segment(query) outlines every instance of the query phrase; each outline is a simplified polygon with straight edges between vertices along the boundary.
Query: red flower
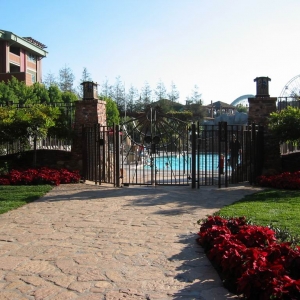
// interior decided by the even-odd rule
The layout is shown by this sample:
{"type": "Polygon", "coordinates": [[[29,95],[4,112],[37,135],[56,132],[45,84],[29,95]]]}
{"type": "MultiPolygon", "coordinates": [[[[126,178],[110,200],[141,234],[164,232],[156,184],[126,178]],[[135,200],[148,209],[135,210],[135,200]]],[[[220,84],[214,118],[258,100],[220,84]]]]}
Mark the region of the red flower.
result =
{"type": "Polygon", "coordinates": [[[258,176],[257,181],[260,186],[269,187],[280,189],[300,189],[300,171],[298,171],[293,173],[287,172],[282,173],[277,175],[265,176],[258,176]]]}
{"type": "Polygon", "coordinates": [[[44,167],[36,169],[18,170],[12,170],[4,176],[0,176],[0,185],[7,185],[11,184],[18,185],[26,184],[24,185],[33,184],[49,184],[58,185],[62,183],[74,183],[79,182],[80,176],[79,171],[69,171],[65,169],[58,170],[54,169],[51,169],[44,167]]]}
{"type": "Polygon", "coordinates": [[[235,290],[239,293],[243,294],[246,299],[300,299],[300,247],[292,249],[290,243],[284,243],[278,244],[276,241],[274,231],[267,227],[247,225],[245,218],[235,218],[228,220],[223,219],[219,217],[210,217],[200,226],[199,239],[200,243],[207,251],[208,258],[216,265],[221,272],[224,282],[236,285],[235,290]]]}

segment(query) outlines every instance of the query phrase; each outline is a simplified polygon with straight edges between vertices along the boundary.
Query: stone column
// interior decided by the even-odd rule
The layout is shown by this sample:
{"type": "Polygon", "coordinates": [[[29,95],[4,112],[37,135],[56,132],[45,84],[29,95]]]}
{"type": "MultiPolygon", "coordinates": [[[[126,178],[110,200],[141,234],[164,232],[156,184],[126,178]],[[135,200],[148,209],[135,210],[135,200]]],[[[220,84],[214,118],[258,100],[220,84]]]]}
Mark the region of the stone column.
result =
{"type": "Polygon", "coordinates": [[[77,101],[75,105],[74,135],[72,147],[72,156],[74,160],[77,160],[79,165],[82,165],[83,146],[82,141],[82,127],[92,127],[98,124],[102,126],[106,126],[106,102],[98,99],[97,92],[97,84],[92,82],[83,82],[84,91],[83,100],[77,101]]]}
{"type": "Polygon", "coordinates": [[[276,107],[277,97],[270,97],[269,95],[268,82],[272,80],[267,77],[258,77],[253,80],[256,82],[257,93],[255,98],[248,98],[249,106],[248,120],[249,124],[255,123],[259,125],[264,126],[264,154],[263,173],[269,172],[272,170],[281,171],[280,147],[278,140],[273,137],[270,133],[268,127],[268,118],[271,113],[276,111],[278,109],[276,107]]]}

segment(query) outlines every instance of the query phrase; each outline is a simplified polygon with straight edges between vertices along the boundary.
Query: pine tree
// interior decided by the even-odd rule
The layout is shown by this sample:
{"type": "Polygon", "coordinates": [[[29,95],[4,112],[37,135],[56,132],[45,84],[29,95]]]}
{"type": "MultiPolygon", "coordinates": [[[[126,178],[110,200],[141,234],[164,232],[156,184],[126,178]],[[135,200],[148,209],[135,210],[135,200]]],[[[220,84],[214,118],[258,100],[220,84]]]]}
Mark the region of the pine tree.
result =
{"type": "Polygon", "coordinates": [[[91,76],[86,67],[83,68],[82,76],[80,81],[80,85],[77,88],[77,90],[79,98],[82,98],[83,96],[83,85],[81,83],[88,81],[92,81],[91,76]]]}
{"type": "Polygon", "coordinates": [[[151,102],[152,104],[152,91],[148,82],[145,82],[144,86],[142,87],[141,100],[142,107],[140,107],[140,110],[142,110],[146,108],[151,102]]]}
{"type": "Polygon", "coordinates": [[[173,102],[176,102],[179,98],[179,93],[176,86],[172,80],[171,85],[171,89],[169,94],[168,92],[168,99],[173,102]]]}
{"type": "Polygon", "coordinates": [[[166,90],[164,83],[160,80],[157,85],[155,92],[157,102],[158,101],[164,99],[168,98],[167,97],[166,90]]]}
{"type": "Polygon", "coordinates": [[[59,70],[59,86],[62,92],[71,92],[75,93],[73,86],[74,81],[75,77],[72,71],[69,67],[65,66],[65,67],[59,70]]]}

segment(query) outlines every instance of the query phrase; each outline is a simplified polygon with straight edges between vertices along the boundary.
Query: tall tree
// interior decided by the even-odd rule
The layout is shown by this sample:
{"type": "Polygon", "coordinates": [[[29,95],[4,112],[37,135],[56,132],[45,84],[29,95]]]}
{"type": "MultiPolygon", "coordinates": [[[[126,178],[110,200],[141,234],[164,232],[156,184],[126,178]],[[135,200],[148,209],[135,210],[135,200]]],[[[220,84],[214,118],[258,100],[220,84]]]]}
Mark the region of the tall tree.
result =
{"type": "Polygon", "coordinates": [[[51,104],[55,103],[59,103],[62,102],[62,93],[60,89],[59,89],[57,85],[51,85],[48,89],[49,99],[50,97],[50,102],[51,104]]]}
{"type": "Polygon", "coordinates": [[[113,93],[112,97],[115,102],[116,102],[118,110],[120,111],[124,111],[125,109],[125,89],[120,77],[119,75],[116,79],[115,83],[113,87],[113,93]]]}
{"type": "Polygon", "coordinates": [[[109,97],[105,97],[101,98],[105,101],[106,101],[106,112],[107,126],[111,126],[114,124],[119,124],[120,119],[119,116],[119,111],[118,111],[116,103],[109,97]]]}
{"type": "Polygon", "coordinates": [[[170,93],[168,93],[168,99],[172,101],[172,102],[176,102],[179,98],[179,93],[176,86],[172,80],[171,85],[170,93]]]}
{"type": "Polygon", "coordinates": [[[112,87],[109,83],[107,77],[106,79],[101,85],[102,88],[101,89],[100,96],[105,97],[109,97],[111,96],[112,98],[113,94],[112,87]]]}
{"type": "Polygon", "coordinates": [[[76,94],[68,91],[64,92],[62,94],[62,100],[65,104],[70,103],[72,103],[76,101],[77,99],[78,101],[78,98],[76,94]]]}
{"type": "Polygon", "coordinates": [[[65,66],[65,67],[59,70],[59,86],[62,92],[74,92],[73,84],[74,82],[75,77],[72,71],[69,67],[65,66]]]}
{"type": "Polygon", "coordinates": [[[83,85],[80,83],[88,81],[92,81],[91,76],[86,67],[84,67],[83,70],[82,75],[81,77],[79,86],[77,88],[78,95],[82,100],[83,94],[83,85]]]}
{"type": "Polygon", "coordinates": [[[202,94],[199,93],[199,89],[198,85],[194,85],[194,87],[192,91],[192,96],[190,97],[190,101],[191,100],[193,104],[198,104],[202,105],[202,99],[201,101],[202,94]]]}
{"type": "Polygon", "coordinates": [[[140,95],[135,102],[134,109],[136,112],[140,112],[143,111],[145,106],[144,107],[144,103],[142,99],[141,95],[140,95]]]}
{"type": "Polygon", "coordinates": [[[167,98],[167,94],[166,89],[164,84],[160,79],[159,81],[156,88],[155,93],[156,97],[156,101],[158,101],[162,99],[166,99],[167,98]]]}
{"type": "Polygon", "coordinates": [[[133,112],[135,109],[135,103],[139,96],[138,93],[137,89],[135,88],[131,85],[126,95],[126,111],[131,112],[133,112]]]}
{"type": "Polygon", "coordinates": [[[152,103],[152,91],[148,82],[145,82],[143,88],[142,86],[141,99],[142,107],[140,107],[140,110],[146,109],[144,108],[151,103],[152,103]]]}
{"type": "Polygon", "coordinates": [[[0,84],[0,104],[4,105],[8,105],[10,103],[16,103],[18,102],[18,98],[17,97],[14,93],[12,89],[3,81],[1,81],[0,84]]]}
{"type": "Polygon", "coordinates": [[[33,91],[34,97],[35,102],[38,104],[45,104],[45,105],[50,103],[50,99],[48,91],[44,84],[43,84],[36,82],[30,87],[33,91]]]}
{"type": "Polygon", "coordinates": [[[26,86],[25,82],[21,81],[18,81],[15,77],[11,77],[13,78],[7,82],[7,84],[12,91],[13,93],[16,97],[17,102],[21,105],[32,103],[36,102],[35,96],[32,89],[28,86],[26,86]]]}
{"type": "Polygon", "coordinates": [[[83,70],[81,80],[81,82],[92,81],[91,76],[91,75],[88,71],[86,67],[84,67],[83,70]]]}
{"type": "Polygon", "coordinates": [[[46,87],[47,88],[48,88],[53,85],[58,85],[58,84],[57,80],[54,74],[50,72],[44,77],[44,78],[43,82],[46,87]]]}

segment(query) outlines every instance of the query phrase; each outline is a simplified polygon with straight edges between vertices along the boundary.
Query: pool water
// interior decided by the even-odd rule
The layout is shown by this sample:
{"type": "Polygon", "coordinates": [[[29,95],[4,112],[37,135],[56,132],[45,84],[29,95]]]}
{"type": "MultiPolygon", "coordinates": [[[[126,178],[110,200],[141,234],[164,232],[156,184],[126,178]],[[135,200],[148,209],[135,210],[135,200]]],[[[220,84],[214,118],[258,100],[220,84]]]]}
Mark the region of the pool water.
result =
{"type": "MultiPolygon", "coordinates": [[[[154,159],[154,164],[156,169],[161,170],[190,170],[191,168],[191,155],[180,155],[176,156],[172,156],[156,157],[154,159]]],[[[219,155],[217,154],[209,154],[205,155],[200,155],[199,160],[200,166],[200,170],[210,170],[217,169],[219,160],[219,155]]],[[[198,163],[198,155],[196,155],[196,167],[198,163]]],[[[150,168],[150,166],[149,165],[145,166],[150,168]]]]}

